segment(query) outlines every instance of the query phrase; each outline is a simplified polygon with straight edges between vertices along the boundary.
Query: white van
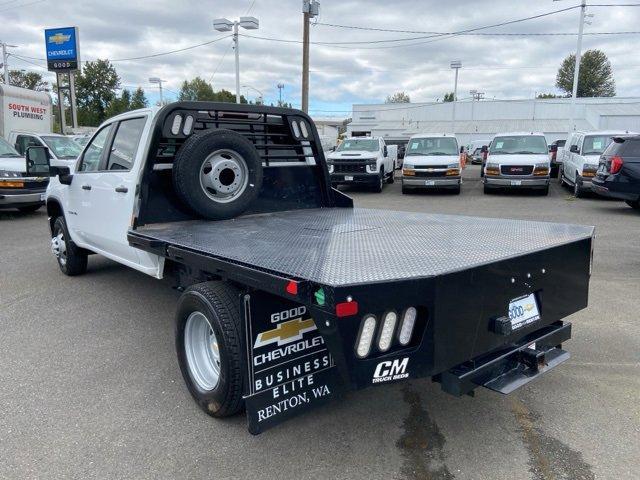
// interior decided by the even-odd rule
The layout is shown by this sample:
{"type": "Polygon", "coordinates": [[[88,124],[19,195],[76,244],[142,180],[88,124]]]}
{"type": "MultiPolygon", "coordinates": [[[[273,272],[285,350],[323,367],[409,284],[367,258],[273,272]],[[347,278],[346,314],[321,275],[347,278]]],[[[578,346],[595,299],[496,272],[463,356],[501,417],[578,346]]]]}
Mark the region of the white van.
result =
{"type": "Polygon", "coordinates": [[[411,137],[406,148],[402,174],[402,193],[406,195],[411,189],[422,188],[449,188],[459,195],[461,187],[461,175],[460,152],[456,138],[453,134],[419,134],[411,137]]]}
{"type": "Polygon", "coordinates": [[[598,168],[600,156],[611,142],[613,137],[632,133],[627,131],[593,131],[591,132],[572,132],[569,136],[564,148],[558,152],[558,157],[561,164],[558,176],[559,182],[573,188],[574,196],[578,198],[591,189],[591,180],[595,175],[598,168]]]}
{"type": "Polygon", "coordinates": [[[385,183],[393,183],[397,157],[397,148],[389,150],[382,137],[353,137],[346,139],[331,153],[326,158],[333,186],[346,184],[351,185],[355,184],[372,186],[376,192],[381,192],[385,183]],[[391,155],[395,153],[395,158],[391,155]]]}
{"type": "Polygon", "coordinates": [[[501,188],[530,189],[537,189],[544,195],[548,195],[550,178],[550,162],[548,154],[548,146],[544,134],[539,132],[516,132],[497,134],[491,142],[483,169],[484,193],[488,193],[493,189],[501,188]]]}

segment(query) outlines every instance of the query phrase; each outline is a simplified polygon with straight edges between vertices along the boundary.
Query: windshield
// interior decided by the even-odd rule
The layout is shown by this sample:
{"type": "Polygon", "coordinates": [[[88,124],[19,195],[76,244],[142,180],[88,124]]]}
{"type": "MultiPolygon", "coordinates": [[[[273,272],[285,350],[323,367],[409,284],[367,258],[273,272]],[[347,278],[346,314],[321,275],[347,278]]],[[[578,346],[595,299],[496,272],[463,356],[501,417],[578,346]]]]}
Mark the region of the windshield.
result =
{"type": "Polygon", "coordinates": [[[410,140],[408,148],[404,156],[421,155],[458,155],[458,149],[456,140],[451,137],[436,137],[432,138],[417,138],[410,140]]]}
{"type": "Polygon", "coordinates": [[[583,143],[582,151],[582,155],[600,155],[611,142],[612,142],[612,138],[609,136],[605,136],[601,135],[599,136],[586,136],[583,143]]]}
{"type": "Polygon", "coordinates": [[[347,139],[337,147],[336,151],[340,152],[343,151],[366,151],[373,152],[378,151],[379,147],[379,141],[375,139],[347,139]]]}
{"type": "Polygon", "coordinates": [[[60,136],[43,136],[41,137],[57,158],[68,159],[76,159],[81,152],[82,148],[79,144],[68,137],[60,136]]]}
{"type": "Polygon", "coordinates": [[[0,157],[21,157],[21,155],[6,141],[2,138],[0,136],[0,157]]]}
{"type": "Polygon", "coordinates": [[[490,154],[544,154],[548,153],[548,150],[545,137],[541,136],[522,135],[520,136],[505,136],[497,137],[492,141],[490,149],[490,154]]]}

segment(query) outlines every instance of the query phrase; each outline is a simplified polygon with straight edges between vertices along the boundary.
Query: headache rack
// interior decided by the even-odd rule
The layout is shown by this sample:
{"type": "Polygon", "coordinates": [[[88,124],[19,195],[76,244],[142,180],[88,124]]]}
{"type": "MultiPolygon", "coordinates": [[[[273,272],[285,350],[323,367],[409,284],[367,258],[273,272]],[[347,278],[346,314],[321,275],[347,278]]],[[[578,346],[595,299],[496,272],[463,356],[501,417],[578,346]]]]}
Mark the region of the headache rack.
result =
{"type": "Polygon", "coordinates": [[[330,188],[330,180],[320,140],[311,119],[301,111],[274,107],[211,102],[176,102],[166,106],[158,113],[141,184],[140,201],[134,225],[195,219],[197,215],[185,208],[176,198],[172,183],[172,173],[173,163],[181,147],[189,137],[209,130],[226,129],[242,135],[253,144],[262,161],[264,172],[263,188],[254,204],[245,214],[297,209],[341,206],[352,207],[351,199],[330,188]]]}

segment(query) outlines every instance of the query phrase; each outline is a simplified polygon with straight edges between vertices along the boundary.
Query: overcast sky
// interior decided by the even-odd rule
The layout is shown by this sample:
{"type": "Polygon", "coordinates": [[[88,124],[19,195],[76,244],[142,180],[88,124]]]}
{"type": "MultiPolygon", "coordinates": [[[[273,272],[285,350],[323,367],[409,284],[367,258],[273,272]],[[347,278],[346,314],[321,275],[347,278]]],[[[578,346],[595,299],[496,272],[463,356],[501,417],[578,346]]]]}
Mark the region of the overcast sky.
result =
{"type": "MultiPolygon", "coordinates": [[[[485,92],[487,98],[531,98],[538,92],[558,93],[554,86],[557,69],[564,56],[576,50],[576,36],[457,36],[384,43],[379,40],[424,37],[428,34],[347,29],[318,24],[311,27],[311,42],[366,42],[346,45],[311,45],[310,113],[320,116],[346,116],[353,103],[381,103],[387,95],[404,89],[413,102],[441,100],[445,93],[453,90],[453,73],[448,66],[451,60],[460,59],[463,64],[459,79],[459,98],[468,97],[470,88],[485,92]]],[[[44,27],[79,26],[82,60],[101,58],[118,59],[153,54],[186,47],[228,35],[213,31],[212,20],[218,17],[236,18],[247,13],[260,19],[260,29],[245,34],[299,42],[302,37],[301,0],[230,0],[202,1],[156,0],[149,2],[114,0],[0,0],[0,40],[20,46],[10,51],[25,58],[10,57],[10,67],[42,71],[49,81],[54,77],[43,69],[45,62],[26,58],[44,58],[44,27]]],[[[422,32],[454,32],[532,16],[578,4],[579,0],[495,0],[484,2],[467,0],[439,1],[401,0],[389,1],[323,0],[317,22],[363,27],[422,32]]],[[[114,62],[124,87],[142,86],[151,100],[157,99],[157,90],[146,81],[152,75],[166,79],[167,96],[174,98],[183,80],[199,75],[214,84],[214,88],[234,89],[234,57],[230,38],[184,52],[141,60],[114,62]]],[[[277,101],[279,81],[285,84],[283,99],[299,107],[302,45],[240,37],[241,82],[264,92],[267,103],[277,101]]],[[[640,60],[637,53],[640,34],[585,36],[584,49],[601,48],[612,62],[618,96],[640,96],[640,60]]],[[[590,7],[586,32],[640,31],[640,7],[590,7]]],[[[487,30],[483,33],[576,33],[578,25],[579,8],[542,18],[487,30]]],[[[242,87],[241,92],[253,99],[258,93],[242,87]]],[[[606,3],[633,3],[629,0],[614,0],[606,3]]]]}

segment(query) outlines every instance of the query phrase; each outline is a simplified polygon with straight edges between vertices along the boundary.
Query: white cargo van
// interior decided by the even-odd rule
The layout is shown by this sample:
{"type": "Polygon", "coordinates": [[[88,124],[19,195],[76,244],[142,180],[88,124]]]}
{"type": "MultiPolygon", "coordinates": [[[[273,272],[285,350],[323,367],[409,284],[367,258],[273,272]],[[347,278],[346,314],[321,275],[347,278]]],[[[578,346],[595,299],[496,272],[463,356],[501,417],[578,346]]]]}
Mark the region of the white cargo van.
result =
{"type": "Polygon", "coordinates": [[[456,138],[451,134],[419,134],[411,137],[407,145],[402,173],[402,193],[406,195],[411,189],[424,188],[444,188],[451,189],[459,195],[461,186],[461,175],[460,152],[456,138]]]}
{"type": "Polygon", "coordinates": [[[548,146],[544,134],[539,132],[516,132],[497,134],[491,142],[484,165],[484,192],[488,194],[491,190],[500,188],[517,189],[525,188],[538,190],[544,195],[548,195],[550,178],[550,160],[548,154],[548,146]]]}
{"type": "Polygon", "coordinates": [[[590,132],[571,132],[564,148],[558,152],[558,158],[561,163],[558,178],[561,185],[565,184],[573,188],[574,196],[578,198],[591,189],[591,180],[595,175],[599,165],[600,156],[611,142],[613,137],[630,134],[628,131],[594,131],[590,132]]]}
{"type": "Polygon", "coordinates": [[[35,91],[18,87],[0,84],[0,135],[8,140],[11,132],[18,131],[26,131],[36,133],[51,133],[53,124],[52,107],[52,103],[51,98],[48,93],[35,91]]]}

